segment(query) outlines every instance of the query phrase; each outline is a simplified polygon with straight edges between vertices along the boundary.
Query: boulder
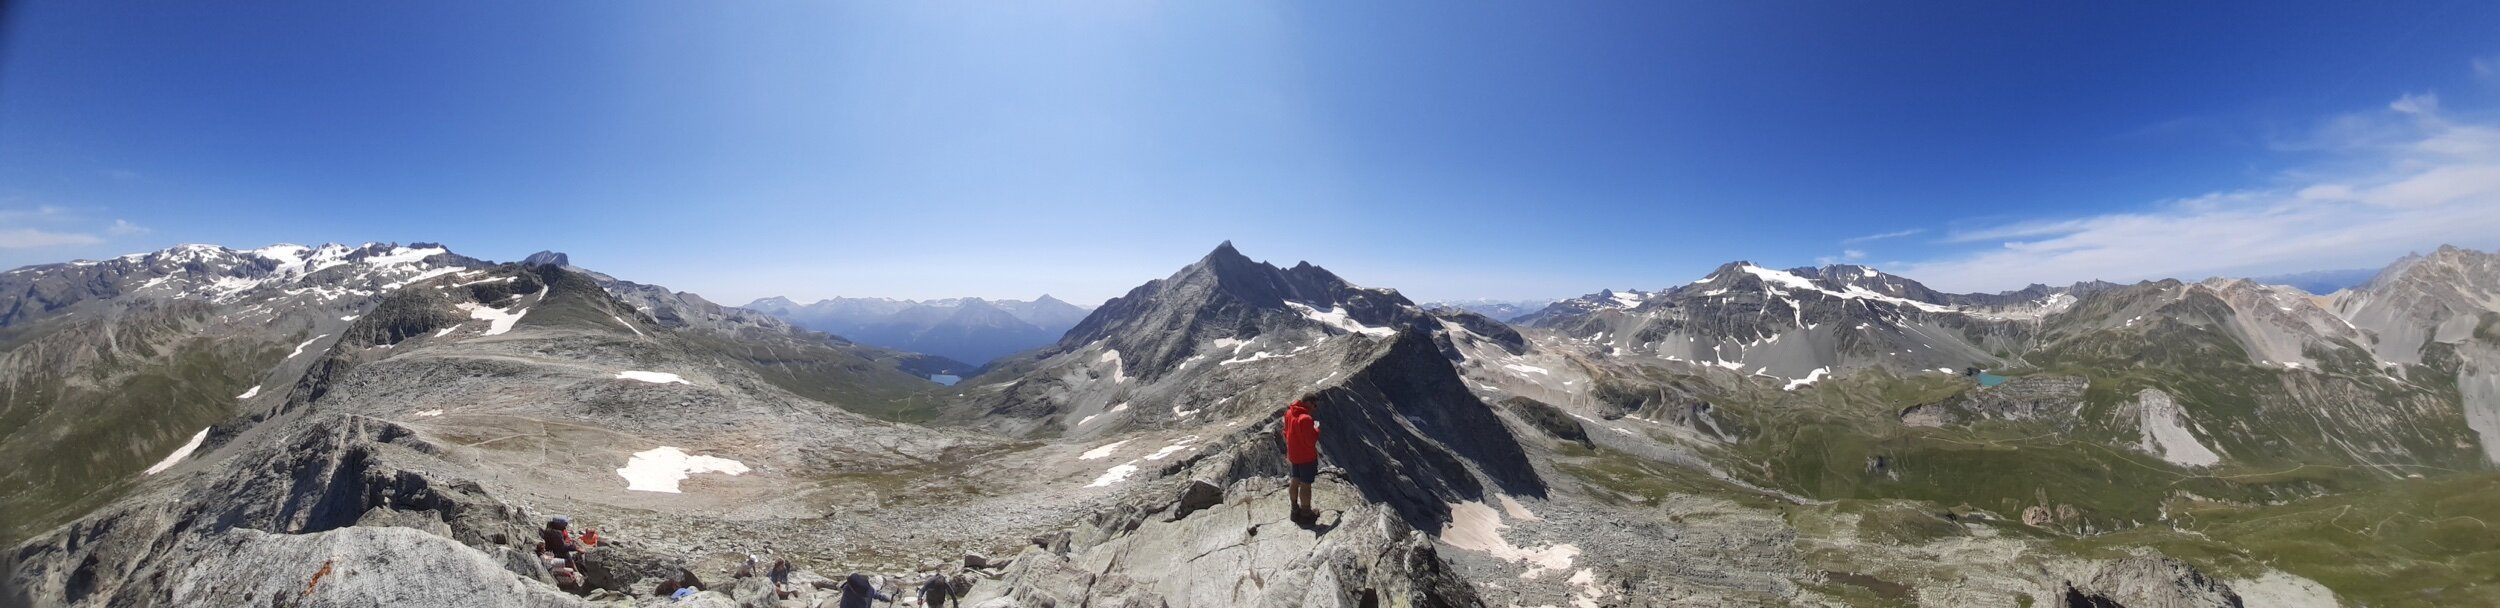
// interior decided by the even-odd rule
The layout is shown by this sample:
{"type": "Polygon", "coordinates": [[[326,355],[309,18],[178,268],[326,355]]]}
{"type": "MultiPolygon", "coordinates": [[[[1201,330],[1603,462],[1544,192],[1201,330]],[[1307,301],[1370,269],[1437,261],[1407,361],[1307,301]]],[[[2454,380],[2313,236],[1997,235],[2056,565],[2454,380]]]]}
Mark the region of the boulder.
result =
{"type": "Polygon", "coordinates": [[[586,604],[554,587],[511,574],[496,558],[451,540],[410,529],[394,527],[351,527],[307,534],[272,534],[246,528],[202,538],[204,553],[217,556],[213,566],[185,569],[166,585],[165,605],[265,605],[275,602],[305,608],[332,606],[448,606],[515,607],[578,606],[586,604]]]}
{"type": "Polygon", "coordinates": [[[730,591],[731,597],[736,600],[739,608],[774,608],[778,606],[778,599],[775,595],[773,582],[762,576],[739,578],[730,591]]]}
{"type": "Polygon", "coordinates": [[[1197,511],[1221,504],[1225,501],[1225,493],[1223,488],[1210,481],[1202,479],[1192,479],[1183,487],[1167,521],[1177,521],[1197,511]]]}
{"type": "Polygon", "coordinates": [[[638,588],[647,590],[659,580],[678,580],[682,584],[690,581],[699,583],[683,565],[683,560],[647,548],[636,542],[612,539],[591,548],[587,553],[580,567],[586,587],[630,592],[638,588]]]}

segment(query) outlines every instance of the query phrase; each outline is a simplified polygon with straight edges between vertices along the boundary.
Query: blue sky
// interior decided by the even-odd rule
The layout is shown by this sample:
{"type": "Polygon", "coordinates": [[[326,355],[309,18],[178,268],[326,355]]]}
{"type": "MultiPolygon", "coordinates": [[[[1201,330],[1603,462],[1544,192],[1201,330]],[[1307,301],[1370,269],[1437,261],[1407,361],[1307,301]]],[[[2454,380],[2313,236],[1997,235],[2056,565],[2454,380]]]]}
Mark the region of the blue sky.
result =
{"type": "Polygon", "coordinates": [[[1418,299],[1552,297],[1684,283],[1733,258],[1782,267],[1842,261],[1874,264],[1947,289],[2367,267],[2442,243],[2500,249],[2500,3],[1829,2],[1599,3],[781,3],[771,2],[81,3],[13,2],[0,41],[0,266],[100,257],[185,243],[439,241],[471,256],[511,260],[543,248],[569,252],[578,264],[739,304],[757,296],[1033,297],[1096,301],[1171,272],[1228,238],[1255,258],[1320,263],[1361,284],[1395,287],[1418,299]]]}

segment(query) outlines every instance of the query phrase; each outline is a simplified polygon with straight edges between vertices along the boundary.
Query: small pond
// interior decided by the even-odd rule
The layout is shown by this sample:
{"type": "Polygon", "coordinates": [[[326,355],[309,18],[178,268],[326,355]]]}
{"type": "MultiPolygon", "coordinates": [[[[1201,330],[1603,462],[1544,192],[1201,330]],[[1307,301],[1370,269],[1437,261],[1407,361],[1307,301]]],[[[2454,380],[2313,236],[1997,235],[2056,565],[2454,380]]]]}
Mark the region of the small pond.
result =
{"type": "Polygon", "coordinates": [[[1984,387],[1991,387],[1999,385],[2008,380],[2007,377],[1984,372],[1980,372],[1976,377],[1980,385],[1984,387]]]}
{"type": "Polygon", "coordinates": [[[933,374],[928,377],[929,380],[947,386],[952,386],[960,382],[962,378],[956,375],[942,374],[933,374]]]}

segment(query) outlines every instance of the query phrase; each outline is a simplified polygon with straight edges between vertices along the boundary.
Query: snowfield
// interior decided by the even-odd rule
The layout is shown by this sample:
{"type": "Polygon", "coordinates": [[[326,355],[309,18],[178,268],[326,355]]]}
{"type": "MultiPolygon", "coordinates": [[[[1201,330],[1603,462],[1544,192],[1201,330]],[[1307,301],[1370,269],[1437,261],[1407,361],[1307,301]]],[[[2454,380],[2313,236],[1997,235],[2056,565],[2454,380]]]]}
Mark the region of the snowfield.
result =
{"type": "Polygon", "coordinates": [[[1093,460],[1105,458],[1111,455],[1122,445],[1129,442],[1131,440],[1122,440],[1115,442],[1109,443],[1087,451],[1079,456],[1079,460],[1093,460]]]}
{"type": "MultiPolygon", "coordinates": [[[[463,302],[456,306],[468,312],[472,320],[488,320],[491,326],[481,335],[490,336],[508,333],[528,311],[517,303],[511,310],[498,309],[473,303],[463,302]]],[[[543,287],[538,296],[542,301],[547,292],[547,288],[543,287]]]]}
{"type": "Polygon", "coordinates": [[[615,379],[632,380],[657,384],[674,383],[679,384],[692,384],[680,376],[672,373],[644,371],[620,371],[614,377],[615,379]]]}
{"type": "Polygon", "coordinates": [[[1138,467],[1131,463],[1123,464],[1112,467],[1085,487],[1091,488],[1100,487],[1107,487],[1125,480],[1129,476],[1137,471],[1138,467]]]}
{"type": "Polygon", "coordinates": [[[625,467],[615,471],[628,482],[627,490],[672,493],[681,493],[679,483],[694,473],[720,473],[734,476],[750,472],[750,468],[735,460],[710,456],[690,455],[678,448],[665,446],[633,454],[625,467]]]}

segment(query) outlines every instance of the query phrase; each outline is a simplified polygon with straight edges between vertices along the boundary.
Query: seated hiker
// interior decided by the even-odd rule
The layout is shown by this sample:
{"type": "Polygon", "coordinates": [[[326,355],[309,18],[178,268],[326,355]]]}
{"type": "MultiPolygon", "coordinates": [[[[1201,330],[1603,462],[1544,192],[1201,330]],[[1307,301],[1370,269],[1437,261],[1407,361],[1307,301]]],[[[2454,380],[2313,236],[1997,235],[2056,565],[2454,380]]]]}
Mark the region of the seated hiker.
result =
{"type": "Polygon", "coordinates": [[[1292,511],[1290,516],[1296,520],[1317,519],[1318,513],[1312,506],[1312,487],[1318,472],[1318,450],[1319,426],[1308,403],[1309,396],[1294,402],[1285,410],[1282,433],[1291,470],[1289,493],[1292,511]]]}
{"type": "Polygon", "coordinates": [[[954,591],[952,583],[943,572],[934,572],[930,577],[919,589],[918,596],[922,604],[930,608],[945,608],[951,599],[954,591]]]}
{"type": "Polygon", "coordinates": [[[579,587],[584,579],[581,572],[583,552],[582,546],[571,537],[568,531],[570,518],[559,516],[551,519],[541,531],[542,540],[540,546],[541,555],[552,576],[556,578],[560,587],[579,587]]]}
{"type": "Polygon", "coordinates": [[[569,533],[569,517],[558,516],[551,519],[541,531],[542,541],[541,550],[558,559],[567,560],[568,563],[576,563],[583,548],[569,533]]]}
{"type": "Polygon", "coordinates": [[[878,591],[866,575],[852,572],[841,585],[841,594],[838,601],[838,608],[870,608],[873,601],[893,602],[893,599],[878,591]]]}

